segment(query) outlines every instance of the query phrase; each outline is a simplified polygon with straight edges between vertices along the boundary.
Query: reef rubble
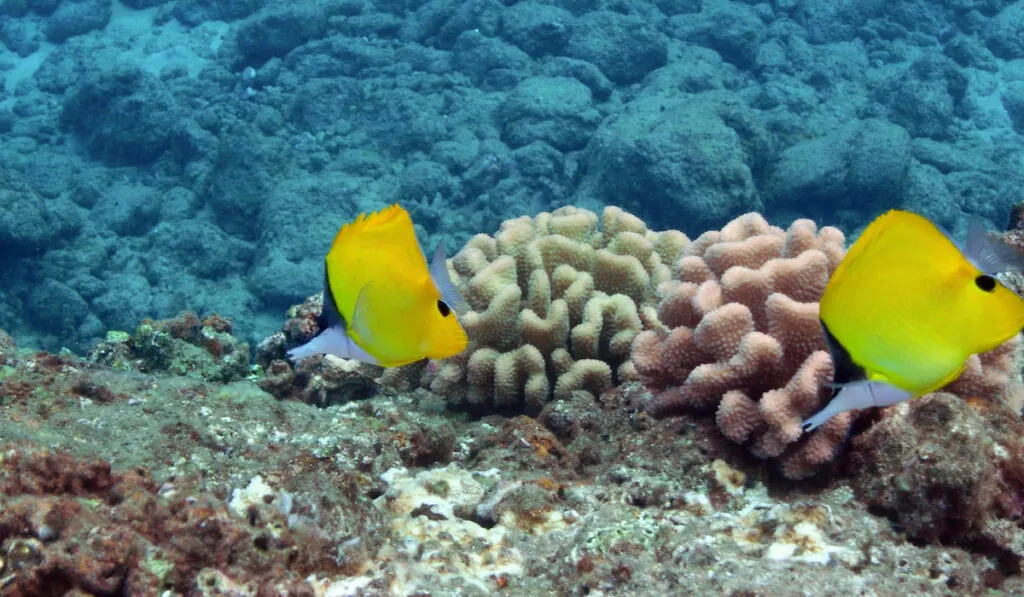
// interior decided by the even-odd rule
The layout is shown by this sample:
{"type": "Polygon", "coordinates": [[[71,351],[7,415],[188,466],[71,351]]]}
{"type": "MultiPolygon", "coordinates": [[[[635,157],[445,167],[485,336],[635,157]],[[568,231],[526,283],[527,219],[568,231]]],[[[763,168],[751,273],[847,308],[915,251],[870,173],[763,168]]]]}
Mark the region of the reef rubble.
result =
{"type": "MultiPolygon", "coordinates": [[[[858,593],[868,584],[872,595],[953,595],[1024,591],[1018,568],[1020,486],[1005,441],[1019,425],[1014,414],[953,399],[952,417],[964,420],[973,447],[906,456],[919,464],[906,470],[880,469],[894,482],[919,484],[895,494],[881,478],[871,487],[878,460],[893,461],[883,442],[851,464],[854,476],[788,483],[721,434],[712,419],[688,414],[656,422],[637,408],[652,396],[635,382],[595,397],[584,391],[551,403],[536,417],[479,417],[445,411],[425,389],[397,393],[386,388],[369,398],[324,407],[271,397],[249,379],[226,384],[177,375],[112,371],[77,356],[6,350],[0,372],[0,553],[5,596],[81,595],[637,595],[704,594],[784,596],[858,593]],[[992,497],[985,512],[972,512],[972,524],[957,524],[957,501],[929,507],[928,489],[966,466],[980,471],[949,497],[992,497]],[[1017,492],[994,497],[990,490],[1013,478],[1017,492]]],[[[899,425],[927,432],[937,424],[935,399],[888,418],[871,441],[900,441],[899,425]]]]}

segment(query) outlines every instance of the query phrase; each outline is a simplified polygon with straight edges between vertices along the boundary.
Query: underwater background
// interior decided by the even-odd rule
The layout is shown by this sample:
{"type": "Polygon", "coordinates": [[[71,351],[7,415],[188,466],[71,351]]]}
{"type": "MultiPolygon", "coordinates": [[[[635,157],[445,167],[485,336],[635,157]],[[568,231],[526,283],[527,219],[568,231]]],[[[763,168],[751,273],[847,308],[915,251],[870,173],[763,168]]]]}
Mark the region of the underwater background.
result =
{"type": "Polygon", "coordinates": [[[320,288],[322,257],[340,223],[398,201],[411,213],[425,247],[444,237],[451,255],[474,233],[493,232],[502,220],[567,205],[624,207],[658,229],[675,228],[693,236],[748,211],[759,211],[779,225],[804,216],[854,232],[888,206],[914,210],[955,231],[968,214],[979,214],[1001,229],[1022,188],[1020,127],[1024,127],[1024,51],[1018,4],[1010,2],[707,2],[684,0],[649,2],[266,2],[44,1],[12,0],[3,4],[0,123],[5,181],[0,202],[0,325],[29,345],[82,352],[109,329],[131,330],[143,317],[167,317],[185,309],[231,317],[238,333],[253,342],[275,330],[284,310],[320,288]]]}
{"type": "Polygon", "coordinates": [[[832,371],[817,322],[817,302],[850,241],[875,217],[891,207],[914,211],[961,238],[974,214],[1024,248],[1016,207],[1024,198],[1024,0],[467,0],[1,0],[0,22],[0,595],[730,595],[1024,595],[1024,429],[1018,340],[971,359],[963,377],[943,391],[885,411],[840,416],[807,438],[799,421],[815,411],[832,371]],[[398,202],[409,211],[422,247],[446,244],[452,275],[467,297],[470,348],[456,357],[385,370],[329,357],[295,365],[284,352],[317,334],[325,254],[341,224],[398,202]],[[754,367],[744,341],[759,334],[776,339],[779,363],[754,367]],[[727,273],[736,266],[755,272],[743,283],[727,273]]]}

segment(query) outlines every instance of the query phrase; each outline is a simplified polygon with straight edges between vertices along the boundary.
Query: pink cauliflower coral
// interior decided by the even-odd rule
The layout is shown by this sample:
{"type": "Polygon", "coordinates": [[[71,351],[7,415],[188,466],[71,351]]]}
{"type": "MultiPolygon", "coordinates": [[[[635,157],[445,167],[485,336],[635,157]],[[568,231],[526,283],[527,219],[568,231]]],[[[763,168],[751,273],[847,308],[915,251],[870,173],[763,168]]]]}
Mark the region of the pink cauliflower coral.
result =
{"type": "Polygon", "coordinates": [[[758,214],[750,213],[733,220],[720,231],[707,232],[686,247],[676,266],[676,280],[661,284],[658,316],[665,329],[641,332],[634,342],[632,356],[637,371],[647,385],[660,393],[647,407],[651,415],[664,416],[687,410],[716,410],[716,420],[724,435],[739,443],[747,443],[753,453],[762,458],[779,458],[784,474],[793,477],[805,477],[830,460],[852,422],[850,414],[835,417],[807,441],[800,442],[802,419],[816,411],[827,397],[832,365],[818,321],[818,302],[831,273],[844,257],[844,234],[830,226],[820,230],[809,220],[796,220],[787,231],[770,225],[758,214]]]}

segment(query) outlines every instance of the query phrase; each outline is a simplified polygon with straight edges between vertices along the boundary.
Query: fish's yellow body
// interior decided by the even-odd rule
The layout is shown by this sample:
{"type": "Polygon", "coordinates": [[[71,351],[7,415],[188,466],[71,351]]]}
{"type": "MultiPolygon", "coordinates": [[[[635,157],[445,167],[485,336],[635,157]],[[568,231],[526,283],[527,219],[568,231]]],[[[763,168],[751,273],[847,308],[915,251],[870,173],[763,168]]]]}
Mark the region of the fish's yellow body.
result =
{"type": "Polygon", "coordinates": [[[438,247],[432,264],[428,265],[417,241],[412,221],[407,212],[397,204],[368,215],[363,214],[339,230],[325,259],[324,312],[333,334],[292,351],[289,356],[303,358],[312,354],[325,353],[358,359],[388,367],[403,365],[426,358],[446,358],[461,352],[467,344],[467,337],[455,314],[460,298],[449,280],[442,248],[438,247]]]}
{"type": "Polygon", "coordinates": [[[968,356],[993,349],[1016,334],[1024,327],[1024,300],[998,282],[986,291],[975,281],[984,274],[964,257],[959,248],[926,218],[910,212],[893,210],[876,219],[853,245],[832,276],[820,304],[820,317],[831,333],[848,352],[853,361],[864,369],[869,380],[887,382],[918,396],[938,389],[959,377],[968,356]]]}
{"type": "Polygon", "coordinates": [[[874,220],[851,247],[831,277],[820,303],[820,317],[836,369],[834,384],[839,391],[825,408],[803,423],[806,430],[814,429],[836,414],[847,410],[889,405],[934,391],[959,378],[968,356],[990,350],[1019,333],[1024,325],[1024,300],[1004,286],[991,274],[1020,267],[1021,256],[1001,241],[988,235],[978,221],[973,221],[963,250],[929,220],[908,211],[892,210],[874,220]]]}

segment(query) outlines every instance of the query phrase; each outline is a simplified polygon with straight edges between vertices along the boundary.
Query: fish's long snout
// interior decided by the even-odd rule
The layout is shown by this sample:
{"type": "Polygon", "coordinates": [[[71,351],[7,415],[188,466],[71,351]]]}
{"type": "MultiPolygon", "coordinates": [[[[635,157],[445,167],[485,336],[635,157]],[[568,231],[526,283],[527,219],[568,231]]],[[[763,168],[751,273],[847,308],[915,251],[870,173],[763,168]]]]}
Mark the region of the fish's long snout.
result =
{"type": "Polygon", "coordinates": [[[468,309],[468,305],[456,285],[451,279],[447,267],[447,258],[443,241],[438,242],[429,265],[430,276],[443,301],[458,315],[462,315],[468,309]]]}
{"type": "Polygon", "coordinates": [[[1001,238],[987,230],[981,218],[975,215],[970,218],[967,236],[963,249],[963,255],[969,262],[981,271],[989,275],[994,275],[1006,272],[1024,272],[1024,254],[1015,247],[1009,244],[1001,238]]]}

